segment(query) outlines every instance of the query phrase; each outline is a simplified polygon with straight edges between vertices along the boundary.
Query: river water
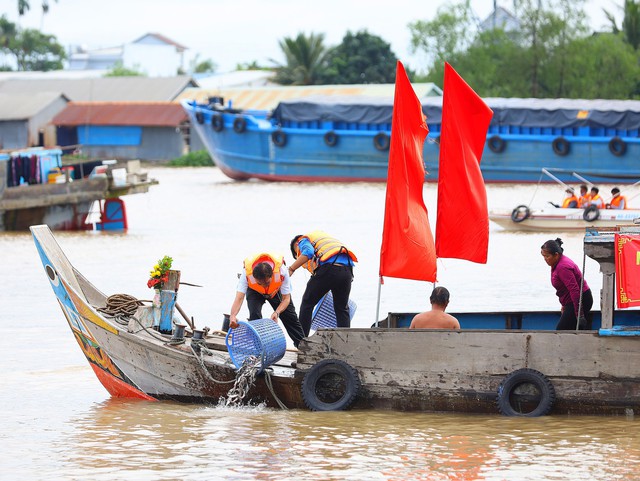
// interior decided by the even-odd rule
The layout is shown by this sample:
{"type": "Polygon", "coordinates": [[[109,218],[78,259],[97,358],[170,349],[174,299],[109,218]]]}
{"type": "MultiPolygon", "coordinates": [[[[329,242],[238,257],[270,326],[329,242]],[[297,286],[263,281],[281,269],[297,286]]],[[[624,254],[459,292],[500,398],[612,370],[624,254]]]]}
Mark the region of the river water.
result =
{"type": "MultiPolygon", "coordinates": [[[[232,409],[213,406],[112,400],[95,377],[73,339],[44,273],[29,233],[0,233],[0,255],[4,274],[1,281],[4,332],[0,339],[0,404],[4,410],[0,425],[0,480],[193,480],[212,479],[245,480],[567,480],[640,480],[640,423],[637,419],[555,416],[533,419],[493,416],[357,411],[326,413],[275,410],[258,406],[232,409]]],[[[89,232],[58,233],[56,238],[74,265],[105,294],[128,293],[140,299],[152,298],[146,282],[149,269],[162,256],[171,255],[183,281],[203,287],[181,286],[178,302],[199,327],[218,329],[233,300],[243,257],[257,250],[280,250],[290,263],[289,242],[293,235],[320,228],[338,237],[359,255],[351,297],[358,306],[352,325],[363,328],[374,323],[378,301],[378,272],[385,190],[384,184],[356,184],[231,182],[215,168],[152,168],[149,174],[161,182],[148,193],[125,198],[130,229],[126,234],[89,232]]],[[[491,224],[488,264],[484,265],[449,259],[438,260],[438,282],[451,290],[450,312],[526,309],[558,310],[558,304],[539,247],[557,234],[509,233],[491,224]]],[[[380,318],[388,312],[412,312],[428,308],[429,283],[386,278],[380,294],[380,318]]],[[[487,185],[489,208],[512,208],[520,203],[535,206],[562,199],[562,189],[552,186],[487,185]]],[[[582,234],[559,234],[565,242],[565,253],[582,266],[582,234]]],[[[597,262],[585,259],[586,277],[597,297],[601,284],[597,262]]],[[[300,269],[293,278],[293,302],[298,305],[308,279],[300,269]]],[[[424,197],[433,224],[436,216],[436,185],[425,185],[424,197]]]]}

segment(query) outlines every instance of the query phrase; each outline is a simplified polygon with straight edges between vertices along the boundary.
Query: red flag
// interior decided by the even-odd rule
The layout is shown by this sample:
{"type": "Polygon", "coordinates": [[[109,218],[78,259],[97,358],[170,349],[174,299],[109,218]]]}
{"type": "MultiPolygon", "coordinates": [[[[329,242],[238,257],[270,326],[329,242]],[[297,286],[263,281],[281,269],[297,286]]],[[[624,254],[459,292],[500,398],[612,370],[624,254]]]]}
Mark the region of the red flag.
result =
{"type": "Polygon", "coordinates": [[[427,210],[422,197],[425,172],[422,156],[424,141],[428,133],[421,104],[414,92],[402,64],[397,61],[396,80],[388,170],[384,222],[380,260],[380,276],[385,276],[436,282],[436,262],[434,242],[429,223],[427,210]]]}
{"type": "Polygon", "coordinates": [[[480,169],[480,162],[488,128],[493,112],[447,62],[445,68],[438,182],[438,197],[436,231],[436,253],[439,258],[457,258],[486,264],[487,258],[489,231],[489,223],[485,185],[480,169]]]}
{"type": "Polygon", "coordinates": [[[636,235],[627,235],[615,234],[615,262],[617,299],[619,308],[626,308],[640,306],[640,266],[640,236],[636,235]]]}

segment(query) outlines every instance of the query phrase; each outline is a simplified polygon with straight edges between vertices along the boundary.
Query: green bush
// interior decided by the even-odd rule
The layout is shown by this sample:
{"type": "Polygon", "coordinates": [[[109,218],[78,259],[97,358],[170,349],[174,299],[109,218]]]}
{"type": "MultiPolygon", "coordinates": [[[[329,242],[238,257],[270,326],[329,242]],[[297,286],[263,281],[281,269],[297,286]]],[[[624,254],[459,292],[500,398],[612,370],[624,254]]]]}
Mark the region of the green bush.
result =
{"type": "Polygon", "coordinates": [[[175,159],[169,161],[168,166],[189,166],[193,167],[206,166],[211,166],[215,165],[212,159],[209,154],[206,150],[201,150],[197,151],[194,151],[175,159]]]}

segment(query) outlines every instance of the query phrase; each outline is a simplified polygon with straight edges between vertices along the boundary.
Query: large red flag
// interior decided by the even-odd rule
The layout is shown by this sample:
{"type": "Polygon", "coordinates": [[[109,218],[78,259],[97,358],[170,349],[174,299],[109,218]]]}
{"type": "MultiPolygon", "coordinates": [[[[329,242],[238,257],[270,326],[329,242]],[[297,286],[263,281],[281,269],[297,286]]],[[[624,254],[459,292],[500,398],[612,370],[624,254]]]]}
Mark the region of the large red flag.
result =
{"type": "Polygon", "coordinates": [[[487,259],[489,232],[489,223],[485,185],[480,169],[480,162],[488,128],[493,112],[447,62],[445,68],[438,182],[438,197],[436,231],[436,253],[439,258],[457,258],[485,264],[487,259]]]}
{"type": "Polygon", "coordinates": [[[621,234],[615,234],[615,259],[616,285],[618,305],[621,308],[635,307],[640,305],[640,263],[640,236],[629,234],[625,235],[621,234]]]}
{"type": "Polygon", "coordinates": [[[384,276],[436,282],[436,259],[434,242],[429,223],[427,210],[422,196],[425,171],[422,156],[424,141],[428,133],[421,104],[414,92],[402,64],[397,61],[396,80],[388,170],[384,222],[380,260],[380,276],[384,276]]]}

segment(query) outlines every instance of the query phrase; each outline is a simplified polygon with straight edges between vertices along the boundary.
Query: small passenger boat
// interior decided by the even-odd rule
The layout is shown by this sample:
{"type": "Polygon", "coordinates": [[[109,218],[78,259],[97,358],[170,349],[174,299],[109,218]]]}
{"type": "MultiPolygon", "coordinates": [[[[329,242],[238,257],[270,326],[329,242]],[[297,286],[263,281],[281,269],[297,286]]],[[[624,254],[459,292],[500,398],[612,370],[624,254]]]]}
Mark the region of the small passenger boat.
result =
{"type": "MultiPolygon", "coordinates": [[[[489,219],[506,230],[517,231],[552,232],[577,231],[583,231],[587,228],[610,228],[620,225],[632,224],[637,218],[640,223],[640,209],[601,209],[594,205],[583,208],[563,208],[549,201],[548,206],[535,209],[523,204],[511,209],[495,209],[489,212],[489,219]]],[[[542,173],[557,183],[565,190],[570,187],[557,177],[558,171],[554,169],[543,168],[542,173]]],[[[593,183],[573,171],[572,176],[578,179],[586,185],[591,185],[593,183]]]]}
{"type": "Polygon", "coordinates": [[[589,227],[610,228],[620,225],[630,224],[640,217],[640,210],[634,209],[617,210],[613,209],[599,209],[594,206],[586,209],[576,208],[558,208],[551,206],[538,209],[530,209],[525,205],[520,205],[512,210],[492,210],[489,214],[490,220],[506,230],[519,231],[547,232],[582,231],[589,227]]]}

